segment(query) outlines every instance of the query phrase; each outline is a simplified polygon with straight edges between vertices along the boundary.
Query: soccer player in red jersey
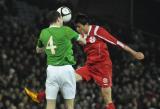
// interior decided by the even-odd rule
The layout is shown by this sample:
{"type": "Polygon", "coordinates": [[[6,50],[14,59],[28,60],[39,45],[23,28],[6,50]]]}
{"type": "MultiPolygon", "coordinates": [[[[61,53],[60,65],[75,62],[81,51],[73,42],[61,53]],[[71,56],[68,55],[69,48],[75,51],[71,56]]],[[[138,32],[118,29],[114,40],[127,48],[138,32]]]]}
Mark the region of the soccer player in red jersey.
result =
{"type": "MultiPolygon", "coordinates": [[[[112,89],[111,90],[112,84],[112,63],[106,43],[110,43],[111,44],[119,47],[123,50],[127,52],[132,55],[135,59],[140,60],[144,59],[144,56],[142,52],[138,52],[134,50],[125,44],[124,44],[118,40],[113,36],[105,29],[102,27],[95,25],[93,25],[89,24],[89,20],[87,16],[82,14],[76,16],[75,22],[76,28],[79,33],[83,35],[86,40],[86,45],[83,46],[85,54],[86,52],[87,58],[85,65],[76,70],[76,80],[78,81],[83,79],[84,80],[88,81],[92,79],[96,82],[96,83],[101,89],[102,95],[106,104],[106,108],[104,109],[115,109],[115,107],[112,101],[112,93],[111,95],[112,89]]],[[[38,102],[45,98],[45,92],[35,93],[27,89],[26,90],[27,94],[35,101],[37,100],[38,102]],[[34,96],[34,97],[32,96],[33,94],[34,96]]]]}

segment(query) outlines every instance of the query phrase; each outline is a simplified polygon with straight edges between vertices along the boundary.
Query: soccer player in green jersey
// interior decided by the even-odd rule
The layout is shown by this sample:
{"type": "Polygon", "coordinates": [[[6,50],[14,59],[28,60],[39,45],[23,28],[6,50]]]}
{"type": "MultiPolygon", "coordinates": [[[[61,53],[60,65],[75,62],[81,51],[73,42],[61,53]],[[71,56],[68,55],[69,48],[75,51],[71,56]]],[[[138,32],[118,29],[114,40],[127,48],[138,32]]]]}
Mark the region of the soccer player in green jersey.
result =
{"type": "Polygon", "coordinates": [[[37,47],[36,49],[37,53],[41,53],[45,52],[47,56],[47,66],[48,64],[47,70],[46,89],[46,93],[47,105],[46,109],[55,109],[56,105],[56,98],[59,90],[60,90],[64,98],[66,103],[67,109],[73,109],[74,107],[74,101],[76,89],[76,81],[74,71],[75,70],[71,67],[76,63],[73,56],[72,45],[71,40],[74,39],[84,44],[86,43],[84,39],[77,33],[70,28],[71,27],[63,26],[63,20],[61,15],[56,11],[51,11],[48,15],[47,17],[50,23],[49,27],[42,30],[40,36],[38,40],[37,47]]]}

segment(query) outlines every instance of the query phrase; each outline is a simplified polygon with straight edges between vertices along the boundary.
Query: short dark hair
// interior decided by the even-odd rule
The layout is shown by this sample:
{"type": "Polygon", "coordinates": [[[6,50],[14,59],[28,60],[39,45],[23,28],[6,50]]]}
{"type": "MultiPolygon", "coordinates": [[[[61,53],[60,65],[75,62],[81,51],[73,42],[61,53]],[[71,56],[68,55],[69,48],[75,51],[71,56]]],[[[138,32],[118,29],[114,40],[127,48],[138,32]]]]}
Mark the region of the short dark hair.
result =
{"type": "Polygon", "coordinates": [[[47,19],[50,24],[53,23],[55,23],[60,16],[61,16],[60,13],[54,10],[50,11],[47,15],[47,19]]]}
{"type": "Polygon", "coordinates": [[[75,24],[80,23],[83,25],[87,24],[88,23],[89,25],[89,17],[87,15],[81,13],[77,14],[77,16],[75,18],[74,22],[75,24]]]}

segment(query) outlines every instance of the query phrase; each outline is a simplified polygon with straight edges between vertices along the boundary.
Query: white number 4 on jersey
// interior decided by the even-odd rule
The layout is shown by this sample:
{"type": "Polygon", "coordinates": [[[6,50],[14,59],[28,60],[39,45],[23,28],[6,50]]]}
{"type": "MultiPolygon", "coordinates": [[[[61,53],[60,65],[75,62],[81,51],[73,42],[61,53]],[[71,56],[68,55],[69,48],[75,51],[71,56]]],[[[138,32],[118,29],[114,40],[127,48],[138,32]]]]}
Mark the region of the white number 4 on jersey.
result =
{"type": "Polygon", "coordinates": [[[54,55],[55,54],[55,50],[56,46],[53,45],[53,40],[52,36],[51,36],[48,41],[47,44],[46,49],[50,49],[52,54],[54,55]]]}

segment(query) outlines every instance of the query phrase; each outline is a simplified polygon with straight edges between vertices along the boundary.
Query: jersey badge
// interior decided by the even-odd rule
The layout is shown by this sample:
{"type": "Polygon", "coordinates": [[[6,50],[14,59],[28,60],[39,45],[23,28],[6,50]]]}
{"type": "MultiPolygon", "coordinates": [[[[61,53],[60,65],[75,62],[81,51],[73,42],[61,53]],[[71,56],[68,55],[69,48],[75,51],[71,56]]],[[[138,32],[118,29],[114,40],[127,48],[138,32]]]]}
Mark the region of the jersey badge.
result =
{"type": "Polygon", "coordinates": [[[107,78],[103,78],[103,81],[104,85],[108,85],[108,81],[109,82],[107,78]]]}
{"type": "Polygon", "coordinates": [[[90,44],[91,43],[94,43],[96,41],[96,37],[95,36],[91,36],[89,39],[90,44]]]}

